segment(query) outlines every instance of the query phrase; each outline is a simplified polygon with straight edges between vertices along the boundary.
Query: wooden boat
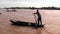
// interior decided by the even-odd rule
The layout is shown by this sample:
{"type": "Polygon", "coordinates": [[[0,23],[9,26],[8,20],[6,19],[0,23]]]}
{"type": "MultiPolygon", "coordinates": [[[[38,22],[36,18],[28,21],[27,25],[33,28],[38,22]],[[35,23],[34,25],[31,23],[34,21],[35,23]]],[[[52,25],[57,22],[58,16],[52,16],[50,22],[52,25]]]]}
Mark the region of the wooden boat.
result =
{"type": "Polygon", "coordinates": [[[11,21],[13,25],[22,26],[26,26],[37,27],[43,27],[45,25],[41,25],[34,23],[28,22],[18,21],[10,20],[10,23],[11,21]]]}

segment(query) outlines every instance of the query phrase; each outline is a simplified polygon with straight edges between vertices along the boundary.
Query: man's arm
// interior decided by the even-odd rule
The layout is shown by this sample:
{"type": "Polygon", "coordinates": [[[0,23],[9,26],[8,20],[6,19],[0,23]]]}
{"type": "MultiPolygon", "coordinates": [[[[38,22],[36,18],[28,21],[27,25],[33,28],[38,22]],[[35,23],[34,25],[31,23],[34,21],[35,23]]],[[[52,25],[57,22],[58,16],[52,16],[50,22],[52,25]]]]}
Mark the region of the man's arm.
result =
{"type": "Polygon", "coordinates": [[[32,14],[36,14],[38,13],[34,13],[32,14]]]}

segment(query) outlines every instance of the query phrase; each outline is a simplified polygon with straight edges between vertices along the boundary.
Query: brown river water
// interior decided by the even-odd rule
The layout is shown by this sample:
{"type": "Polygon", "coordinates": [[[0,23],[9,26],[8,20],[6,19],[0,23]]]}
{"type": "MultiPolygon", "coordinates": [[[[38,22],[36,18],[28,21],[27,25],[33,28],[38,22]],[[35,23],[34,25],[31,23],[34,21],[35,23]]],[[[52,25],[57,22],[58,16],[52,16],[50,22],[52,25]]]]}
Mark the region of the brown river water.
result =
{"type": "Polygon", "coordinates": [[[45,24],[43,28],[37,28],[37,29],[33,27],[30,27],[26,26],[28,27],[24,26],[19,26],[11,25],[10,19],[11,20],[12,19],[13,20],[17,20],[22,21],[31,22],[35,23],[35,19],[33,13],[37,12],[35,11],[37,10],[25,9],[16,9],[16,12],[14,12],[10,10],[12,12],[7,12],[6,9],[0,9],[0,13],[2,13],[0,16],[0,34],[60,34],[60,10],[39,10],[41,14],[42,18],[43,25],[44,24],[45,24]]]}

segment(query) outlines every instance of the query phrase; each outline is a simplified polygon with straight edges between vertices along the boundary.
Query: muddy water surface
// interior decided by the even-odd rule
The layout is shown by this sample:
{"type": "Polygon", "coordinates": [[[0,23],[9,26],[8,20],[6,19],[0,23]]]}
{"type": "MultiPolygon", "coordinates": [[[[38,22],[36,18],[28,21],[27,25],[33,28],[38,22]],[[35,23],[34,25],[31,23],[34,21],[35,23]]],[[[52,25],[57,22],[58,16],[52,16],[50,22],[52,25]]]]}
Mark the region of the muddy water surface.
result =
{"type": "Polygon", "coordinates": [[[18,20],[22,21],[31,22],[35,23],[35,19],[33,14],[32,13],[36,12],[36,10],[24,9],[16,9],[16,12],[7,12],[6,9],[0,9],[0,11],[2,14],[0,16],[0,34],[60,34],[60,10],[39,10],[41,14],[42,18],[43,25],[44,24],[45,24],[43,28],[38,28],[38,29],[31,27],[27,27],[23,26],[25,27],[20,26],[16,26],[12,25],[11,24],[10,20],[12,19],[13,20],[18,20]]]}

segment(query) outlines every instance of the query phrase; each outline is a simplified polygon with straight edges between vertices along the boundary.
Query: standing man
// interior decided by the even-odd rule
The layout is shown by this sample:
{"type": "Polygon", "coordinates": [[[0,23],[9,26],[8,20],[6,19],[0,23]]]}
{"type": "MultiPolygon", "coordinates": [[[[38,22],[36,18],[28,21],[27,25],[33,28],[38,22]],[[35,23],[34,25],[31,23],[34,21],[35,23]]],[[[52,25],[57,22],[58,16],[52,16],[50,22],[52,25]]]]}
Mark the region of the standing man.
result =
{"type": "Polygon", "coordinates": [[[35,14],[39,17],[38,18],[37,24],[40,25],[38,24],[42,25],[41,14],[40,15],[38,8],[36,13],[32,13],[35,14]]]}

